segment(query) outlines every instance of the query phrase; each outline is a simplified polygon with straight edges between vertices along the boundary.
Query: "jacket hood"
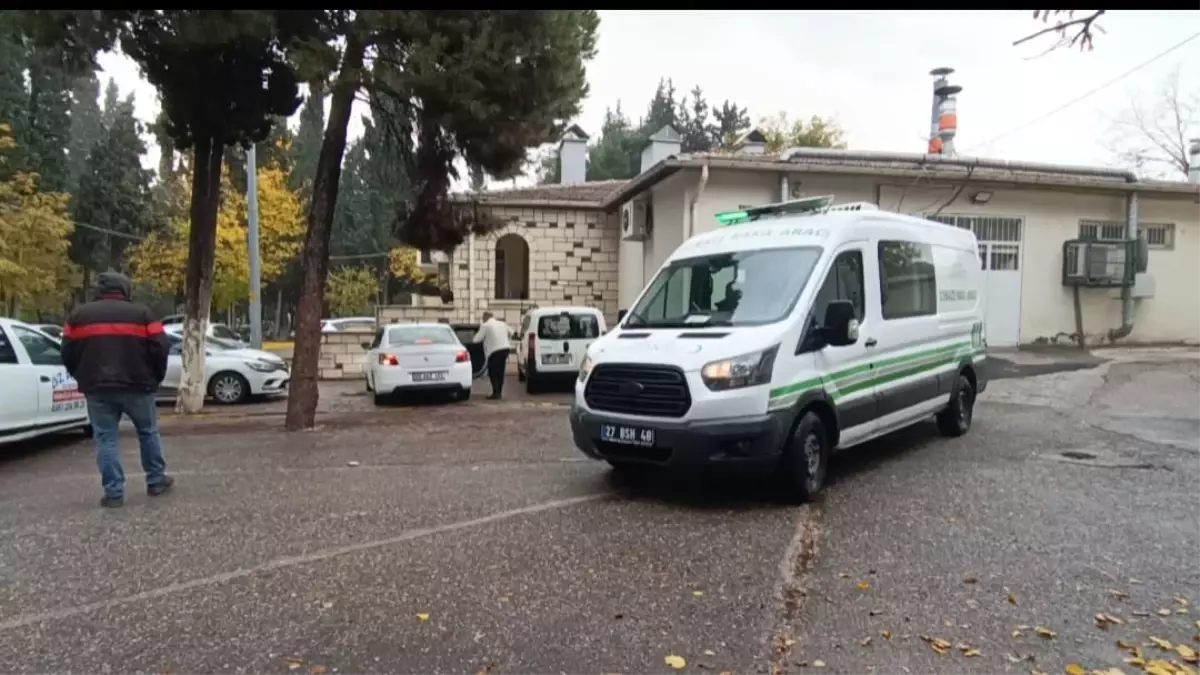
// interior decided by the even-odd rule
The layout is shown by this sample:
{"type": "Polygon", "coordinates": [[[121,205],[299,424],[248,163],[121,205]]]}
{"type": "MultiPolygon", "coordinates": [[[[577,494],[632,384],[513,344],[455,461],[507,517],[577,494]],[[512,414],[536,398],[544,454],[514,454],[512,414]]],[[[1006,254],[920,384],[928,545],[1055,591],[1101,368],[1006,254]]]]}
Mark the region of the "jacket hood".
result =
{"type": "Polygon", "coordinates": [[[97,278],[96,287],[97,292],[102,295],[107,294],[119,293],[128,300],[131,296],[131,282],[129,278],[119,272],[111,271],[99,273],[97,278]]]}

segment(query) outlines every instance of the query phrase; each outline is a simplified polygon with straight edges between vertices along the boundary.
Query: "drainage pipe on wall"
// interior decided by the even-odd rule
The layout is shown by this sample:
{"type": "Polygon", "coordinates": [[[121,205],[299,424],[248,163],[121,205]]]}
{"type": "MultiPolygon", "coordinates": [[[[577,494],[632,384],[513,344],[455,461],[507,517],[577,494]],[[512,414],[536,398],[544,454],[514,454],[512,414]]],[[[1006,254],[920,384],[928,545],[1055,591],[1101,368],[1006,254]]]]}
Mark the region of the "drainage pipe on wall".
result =
{"type": "Polygon", "coordinates": [[[706,162],[702,167],[701,174],[695,194],[689,205],[689,219],[683,240],[686,241],[694,235],[697,205],[706,187],[709,177],[709,166],[706,162]]]}
{"type": "Polygon", "coordinates": [[[790,198],[790,187],[788,174],[784,173],[780,175],[780,195],[779,202],[787,202],[790,198]]]}
{"type": "MultiPolygon", "coordinates": [[[[1109,331],[1108,336],[1110,343],[1128,336],[1133,331],[1135,308],[1132,286],[1123,286],[1121,295],[1122,301],[1122,323],[1120,327],[1109,331]]],[[[1137,192],[1132,192],[1127,196],[1126,209],[1126,232],[1125,237],[1127,241],[1138,241],[1139,207],[1138,196],[1137,192]]],[[[1127,249],[1126,264],[1131,264],[1135,261],[1130,260],[1127,249]]]]}

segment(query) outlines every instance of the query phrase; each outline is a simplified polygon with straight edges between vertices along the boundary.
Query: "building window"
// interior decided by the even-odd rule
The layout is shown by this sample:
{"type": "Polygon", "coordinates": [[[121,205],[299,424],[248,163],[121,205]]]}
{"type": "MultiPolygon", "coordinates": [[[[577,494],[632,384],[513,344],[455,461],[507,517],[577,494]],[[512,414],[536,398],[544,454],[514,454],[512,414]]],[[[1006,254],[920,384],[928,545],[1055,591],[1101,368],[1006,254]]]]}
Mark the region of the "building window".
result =
{"type": "Polygon", "coordinates": [[[972,231],[978,241],[985,242],[1020,242],[1022,238],[1022,218],[987,216],[941,215],[924,215],[926,219],[954,226],[972,231]]]}
{"type": "Polygon", "coordinates": [[[496,241],[495,256],[495,275],[494,298],[504,300],[527,300],[529,296],[529,246],[521,236],[514,234],[508,234],[501,237],[496,241]]]}
{"type": "Polygon", "coordinates": [[[432,264],[432,251],[426,250],[422,250],[420,253],[419,260],[420,264],[432,264]]]}
{"type": "Polygon", "coordinates": [[[937,286],[931,245],[904,241],[880,241],[878,248],[882,316],[885,320],[909,318],[937,314],[937,286]]]}
{"type": "MultiPolygon", "coordinates": [[[[1080,220],[1079,225],[1079,238],[1084,239],[1091,239],[1099,241],[1125,241],[1126,224],[1121,221],[1080,220]]],[[[1144,234],[1149,249],[1172,250],[1174,246],[1175,225],[1170,223],[1153,223],[1145,222],[1139,224],[1139,232],[1144,234]]]]}

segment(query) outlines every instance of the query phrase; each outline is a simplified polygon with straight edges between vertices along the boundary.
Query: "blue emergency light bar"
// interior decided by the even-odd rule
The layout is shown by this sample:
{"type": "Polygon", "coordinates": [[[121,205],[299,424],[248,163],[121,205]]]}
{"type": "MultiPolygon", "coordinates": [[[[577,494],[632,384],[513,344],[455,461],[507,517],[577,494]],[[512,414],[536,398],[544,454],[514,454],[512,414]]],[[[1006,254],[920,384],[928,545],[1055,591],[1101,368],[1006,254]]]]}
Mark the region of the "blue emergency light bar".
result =
{"type": "Polygon", "coordinates": [[[756,221],[768,216],[779,217],[777,216],[807,214],[827,211],[831,207],[835,199],[834,195],[826,195],[799,199],[753,207],[745,209],[718,213],[715,217],[720,225],[726,226],[756,221]]]}

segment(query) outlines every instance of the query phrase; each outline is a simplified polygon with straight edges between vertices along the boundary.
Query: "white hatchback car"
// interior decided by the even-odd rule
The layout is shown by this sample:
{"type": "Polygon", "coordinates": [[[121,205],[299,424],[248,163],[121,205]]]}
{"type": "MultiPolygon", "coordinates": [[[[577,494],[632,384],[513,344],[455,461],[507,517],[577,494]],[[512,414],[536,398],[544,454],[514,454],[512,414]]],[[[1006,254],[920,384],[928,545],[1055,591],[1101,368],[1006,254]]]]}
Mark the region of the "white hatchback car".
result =
{"type": "Polygon", "coordinates": [[[377,330],[373,342],[362,344],[368,350],[367,373],[367,390],[373,392],[376,404],[384,402],[389,395],[405,392],[441,392],[452,395],[461,402],[470,399],[473,373],[469,352],[449,325],[438,323],[387,324],[377,330]]]}
{"type": "MultiPolygon", "coordinates": [[[[208,396],[220,404],[233,404],[245,402],[252,396],[265,396],[286,394],[290,375],[285,361],[277,355],[264,351],[240,347],[241,343],[224,340],[220,338],[207,337],[206,345],[205,372],[208,396]]],[[[161,399],[173,399],[178,393],[182,375],[181,341],[182,325],[172,324],[164,327],[167,338],[171,341],[166,377],[161,384],[157,396],[161,399]]]]}

